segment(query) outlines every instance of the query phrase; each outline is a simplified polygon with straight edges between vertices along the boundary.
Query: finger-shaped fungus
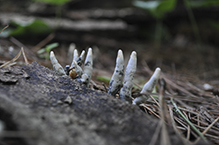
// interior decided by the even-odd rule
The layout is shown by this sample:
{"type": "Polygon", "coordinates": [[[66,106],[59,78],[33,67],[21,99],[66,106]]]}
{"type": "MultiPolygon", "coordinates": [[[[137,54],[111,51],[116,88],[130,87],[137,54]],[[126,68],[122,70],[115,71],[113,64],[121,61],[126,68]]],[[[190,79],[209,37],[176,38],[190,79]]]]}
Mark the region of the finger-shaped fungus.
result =
{"type": "Polygon", "coordinates": [[[84,67],[84,71],[81,78],[81,81],[86,84],[89,85],[90,80],[92,75],[93,69],[93,59],[92,52],[92,48],[89,48],[88,51],[86,58],[84,67]]]}
{"type": "MultiPolygon", "coordinates": [[[[149,80],[144,86],[140,93],[145,93],[143,94],[147,93],[151,93],[153,90],[159,79],[161,70],[160,68],[156,68],[155,72],[153,74],[149,80]]],[[[137,105],[145,102],[146,100],[147,102],[148,97],[147,95],[143,95],[134,99],[133,104],[137,104],[137,105]]]]}
{"type": "Polygon", "coordinates": [[[68,56],[68,60],[70,63],[73,59],[74,55],[74,51],[76,47],[77,46],[73,43],[71,43],[68,50],[68,54],[67,58],[68,56]]]}
{"type": "Polygon", "coordinates": [[[120,91],[120,96],[119,96],[121,100],[123,100],[127,101],[131,103],[132,101],[131,92],[133,85],[133,81],[132,83],[134,76],[134,75],[136,71],[137,59],[137,55],[135,51],[133,51],[131,55],[127,66],[126,69],[124,77],[124,81],[122,89],[120,91]]]}
{"type": "Polygon", "coordinates": [[[78,52],[76,48],[74,51],[72,63],[70,68],[73,68],[74,66],[74,61],[78,62],[77,61],[78,57],[78,52]]]}
{"type": "Polygon", "coordinates": [[[77,62],[78,65],[81,66],[83,62],[85,55],[85,51],[84,50],[80,53],[82,54],[78,57],[77,62]]]}
{"type": "Polygon", "coordinates": [[[66,74],[63,68],[58,62],[55,56],[53,51],[51,51],[50,54],[50,59],[53,66],[53,68],[56,74],[60,76],[65,76],[66,74]]]}
{"type": "Polygon", "coordinates": [[[115,96],[117,92],[121,89],[122,85],[123,78],[124,72],[124,59],[122,50],[119,50],[117,56],[116,62],[116,66],[114,72],[112,76],[109,84],[109,88],[108,93],[113,96],[115,96]]]}

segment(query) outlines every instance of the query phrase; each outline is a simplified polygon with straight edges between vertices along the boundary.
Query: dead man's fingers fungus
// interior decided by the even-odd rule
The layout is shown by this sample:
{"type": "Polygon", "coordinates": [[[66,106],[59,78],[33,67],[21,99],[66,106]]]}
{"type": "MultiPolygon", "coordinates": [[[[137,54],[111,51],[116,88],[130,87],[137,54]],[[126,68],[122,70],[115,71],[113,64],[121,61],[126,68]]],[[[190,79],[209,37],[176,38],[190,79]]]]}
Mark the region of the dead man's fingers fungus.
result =
{"type": "MultiPolygon", "coordinates": [[[[161,70],[158,66],[153,74],[147,83],[146,82],[143,88],[140,93],[142,94],[145,93],[143,94],[147,93],[151,93],[153,90],[159,79],[161,70]]],[[[146,100],[147,102],[148,96],[146,95],[142,95],[142,96],[135,98],[132,104],[136,104],[138,105],[145,102],[146,100]]]]}
{"type": "Polygon", "coordinates": [[[124,59],[122,50],[119,50],[118,53],[116,61],[116,66],[114,72],[112,76],[109,84],[109,88],[108,92],[110,95],[115,96],[117,92],[121,89],[122,85],[123,78],[124,74],[124,59]]]}
{"type": "Polygon", "coordinates": [[[137,55],[135,51],[134,50],[131,54],[128,64],[126,68],[125,74],[124,76],[124,80],[122,90],[121,88],[119,98],[122,100],[127,101],[131,103],[132,102],[131,91],[133,86],[133,82],[132,82],[134,77],[135,71],[136,73],[137,59],[137,55]]]}
{"type": "Polygon", "coordinates": [[[65,76],[66,74],[63,68],[58,62],[53,51],[51,51],[50,54],[50,59],[53,66],[53,68],[56,74],[60,76],[65,76]]]}

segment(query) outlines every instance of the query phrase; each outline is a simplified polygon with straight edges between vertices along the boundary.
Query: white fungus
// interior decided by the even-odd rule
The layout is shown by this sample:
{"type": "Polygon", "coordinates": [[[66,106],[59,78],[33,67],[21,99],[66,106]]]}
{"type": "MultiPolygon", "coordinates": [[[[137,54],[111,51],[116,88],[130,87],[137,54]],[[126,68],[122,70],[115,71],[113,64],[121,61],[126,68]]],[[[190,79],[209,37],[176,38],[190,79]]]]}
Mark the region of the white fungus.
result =
{"type": "Polygon", "coordinates": [[[124,73],[124,61],[123,52],[120,50],[119,49],[116,61],[116,66],[114,72],[112,76],[109,84],[109,88],[108,93],[113,96],[115,96],[118,91],[119,91],[122,86],[123,77],[124,73]]]}
{"type": "Polygon", "coordinates": [[[51,51],[50,54],[50,59],[53,66],[53,68],[57,75],[61,76],[65,76],[66,74],[63,68],[58,62],[55,56],[53,51],[51,51]]]}
{"type": "Polygon", "coordinates": [[[127,101],[131,103],[132,101],[131,92],[133,85],[133,81],[132,83],[134,76],[134,75],[136,71],[137,59],[137,55],[135,51],[133,51],[131,55],[127,66],[126,69],[124,77],[124,81],[122,89],[120,91],[120,96],[119,96],[121,100],[127,101]]]}
{"type": "MultiPolygon", "coordinates": [[[[142,94],[145,93],[143,94],[147,93],[151,93],[153,90],[159,79],[161,70],[160,68],[156,68],[155,72],[153,74],[150,79],[144,86],[140,93],[142,94]]],[[[147,102],[148,96],[146,95],[142,95],[142,96],[135,98],[132,104],[133,104],[137,105],[145,102],[146,100],[147,102]]]]}
{"type": "Polygon", "coordinates": [[[89,48],[88,51],[86,58],[84,67],[84,71],[81,78],[81,81],[86,84],[89,85],[90,80],[92,75],[93,69],[93,59],[92,52],[92,48],[89,48]]]}

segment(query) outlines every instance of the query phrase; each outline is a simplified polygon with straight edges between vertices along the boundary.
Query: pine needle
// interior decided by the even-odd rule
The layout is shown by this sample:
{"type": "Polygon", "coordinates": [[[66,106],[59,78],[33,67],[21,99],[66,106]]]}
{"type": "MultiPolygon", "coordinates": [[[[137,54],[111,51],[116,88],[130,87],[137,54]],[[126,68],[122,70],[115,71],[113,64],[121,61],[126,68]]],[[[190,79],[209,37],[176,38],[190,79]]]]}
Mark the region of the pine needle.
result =
{"type": "MultiPolygon", "coordinates": [[[[213,121],[202,133],[204,136],[210,128],[219,120],[219,117],[213,121]]],[[[195,142],[197,143],[200,139],[199,137],[195,142]]]]}
{"type": "Polygon", "coordinates": [[[9,65],[17,60],[20,56],[22,52],[22,48],[19,53],[11,60],[5,63],[0,66],[0,69],[3,68],[9,67],[7,66],[9,65]]]}
{"type": "Polygon", "coordinates": [[[171,98],[171,101],[174,106],[175,107],[177,112],[179,113],[182,118],[183,116],[183,118],[194,130],[206,143],[207,141],[207,140],[201,132],[187,119],[179,109],[173,100],[173,98],[171,98]]]}
{"type": "Polygon", "coordinates": [[[29,63],[26,57],[23,47],[21,47],[22,54],[24,58],[26,64],[30,64],[29,63]]]}
{"type": "Polygon", "coordinates": [[[2,32],[10,26],[8,25],[4,27],[0,32],[1,33],[2,32]]]}

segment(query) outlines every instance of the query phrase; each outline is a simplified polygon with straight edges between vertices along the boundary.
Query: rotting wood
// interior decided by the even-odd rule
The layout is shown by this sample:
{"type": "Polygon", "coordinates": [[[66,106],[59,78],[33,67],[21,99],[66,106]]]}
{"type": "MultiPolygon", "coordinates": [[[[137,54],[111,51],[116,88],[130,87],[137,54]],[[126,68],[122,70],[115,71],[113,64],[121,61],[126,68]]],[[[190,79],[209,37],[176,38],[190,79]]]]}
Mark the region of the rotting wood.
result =
{"type": "MultiPolygon", "coordinates": [[[[36,132],[36,136],[29,138],[21,138],[27,145],[38,144],[48,145],[51,144],[55,145],[62,144],[87,144],[87,142],[94,144],[104,145],[111,144],[119,144],[123,145],[130,144],[144,144],[152,139],[151,132],[154,132],[157,124],[159,120],[152,119],[147,115],[140,111],[138,107],[127,103],[115,98],[110,97],[106,92],[98,92],[90,89],[76,81],[71,79],[67,76],[63,77],[56,76],[54,72],[34,62],[30,65],[14,68],[20,68],[24,74],[28,74],[29,78],[25,77],[18,78],[17,83],[8,85],[0,82],[0,102],[1,100],[0,108],[1,112],[8,112],[12,116],[8,122],[7,118],[1,117],[0,119],[8,126],[10,122],[14,123],[18,131],[27,131],[32,130],[36,132]],[[65,101],[67,97],[71,97],[73,103],[59,103],[65,101]]],[[[179,144],[182,142],[172,133],[170,137],[172,144],[179,144]]],[[[11,68],[12,73],[13,71],[14,67],[11,68]]]]}

